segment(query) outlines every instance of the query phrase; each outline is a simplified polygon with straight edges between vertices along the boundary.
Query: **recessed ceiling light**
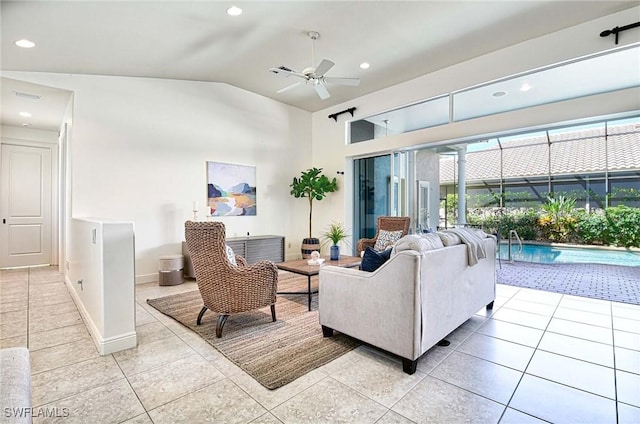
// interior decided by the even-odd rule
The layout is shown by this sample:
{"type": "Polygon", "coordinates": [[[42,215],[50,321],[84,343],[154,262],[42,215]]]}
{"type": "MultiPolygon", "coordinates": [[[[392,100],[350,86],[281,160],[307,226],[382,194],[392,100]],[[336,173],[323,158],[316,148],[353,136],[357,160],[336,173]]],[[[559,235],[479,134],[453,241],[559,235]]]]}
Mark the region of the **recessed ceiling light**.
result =
{"type": "Polygon", "coordinates": [[[227,9],[226,13],[231,16],[238,16],[242,14],[243,10],[240,8],[236,6],[233,6],[228,9],[227,9]]]}
{"type": "Polygon", "coordinates": [[[360,64],[360,68],[363,69],[368,69],[370,66],[370,64],[366,62],[364,62],[360,64]]]}
{"type": "Polygon", "coordinates": [[[493,95],[495,97],[501,97],[507,95],[507,92],[505,91],[496,91],[498,92],[494,92],[493,95]]]}
{"type": "Polygon", "coordinates": [[[15,42],[16,45],[23,48],[31,48],[35,46],[35,43],[29,40],[25,39],[22,39],[15,42]]]}
{"type": "Polygon", "coordinates": [[[525,83],[521,85],[520,90],[524,92],[529,91],[532,87],[529,83],[525,83]]]}
{"type": "Polygon", "coordinates": [[[19,115],[23,117],[27,117],[28,118],[32,116],[31,113],[27,112],[19,112],[19,115]]]}

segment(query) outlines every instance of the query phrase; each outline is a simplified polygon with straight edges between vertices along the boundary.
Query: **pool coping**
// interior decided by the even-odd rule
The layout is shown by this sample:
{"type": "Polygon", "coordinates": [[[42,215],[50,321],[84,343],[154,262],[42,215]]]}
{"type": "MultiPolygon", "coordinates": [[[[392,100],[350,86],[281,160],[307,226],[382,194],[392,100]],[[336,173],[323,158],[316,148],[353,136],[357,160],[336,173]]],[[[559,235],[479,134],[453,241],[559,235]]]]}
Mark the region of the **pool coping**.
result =
{"type": "MultiPolygon", "coordinates": [[[[601,245],[581,244],[558,243],[554,243],[538,241],[522,240],[522,244],[537,245],[555,247],[578,248],[585,248],[597,250],[627,251],[640,254],[640,248],[632,247],[605,246],[601,245]]],[[[502,239],[499,244],[508,244],[508,240],[502,239]]]]}

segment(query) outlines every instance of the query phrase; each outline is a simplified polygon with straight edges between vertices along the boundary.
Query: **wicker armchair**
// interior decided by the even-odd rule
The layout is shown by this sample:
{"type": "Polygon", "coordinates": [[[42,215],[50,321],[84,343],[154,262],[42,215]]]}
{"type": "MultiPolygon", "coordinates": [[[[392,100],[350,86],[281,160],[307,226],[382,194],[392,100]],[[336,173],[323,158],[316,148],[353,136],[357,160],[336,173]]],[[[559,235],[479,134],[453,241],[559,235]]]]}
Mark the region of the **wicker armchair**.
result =
{"type": "Polygon", "coordinates": [[[374,238],[362,238],[357,241],[357,254],[359,255],[368,247],[374,247],[381,230],[394,231],[403,230],[403,236],[408,234],[410,223],[410,217],[401,217],[379,216],[377,220],[377,230],[374,238]]]}
{"type": "Polygon", "coordinates": [[[277,267],[270,261],[260,261],[248,267],[246,260],[240,255],[235,256],[237,266],[232,265],[226,256],[225,237],[225,225],[220,222],[198,222],[186,221],[185,226],[185,239],[193,264],[196,280],[204,305],[196,319],[199,326],[207,308],[219,314],[216,329],[216,337],[221,337],[224,324],[230,315],[269,306],[271,310],[272,320],[276,322],[276,315],[275,308],[278,277],[277,267]]]}

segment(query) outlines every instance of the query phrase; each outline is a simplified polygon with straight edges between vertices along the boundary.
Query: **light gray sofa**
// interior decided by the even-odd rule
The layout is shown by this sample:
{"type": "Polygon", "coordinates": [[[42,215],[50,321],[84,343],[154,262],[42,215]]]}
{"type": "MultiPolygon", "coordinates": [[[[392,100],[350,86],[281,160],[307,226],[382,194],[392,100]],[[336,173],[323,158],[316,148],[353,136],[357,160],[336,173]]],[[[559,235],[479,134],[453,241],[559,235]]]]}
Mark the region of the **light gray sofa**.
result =
{"type": "Polygon", "coordinates": [[[31,373],[29,352],[27,348],[23,347],[10,348],[0,349],[0,372],[1,376],[0,389],[0,403],[2,406],[2,411],[0,423],[32,423],[31,402],[31,373]]]}
{"type": "Polygon", "coordinates": [[[392,252],[390,259],[374,272],[324,265],[319,272],[319,318],[325,338],[331,336],[335,330],[402,357],[404,371],[412,375],[416,370],[418,358],[472,316],[483,307],[492,308],[495,297],[496,283],[495,252],[496,242],[492,236],[480,240],[486,253],[486,258],[478,260],[476,265],[469,266],[469,250],[466,244],[437,247],[416,243],[413,249],[392,252]]]}

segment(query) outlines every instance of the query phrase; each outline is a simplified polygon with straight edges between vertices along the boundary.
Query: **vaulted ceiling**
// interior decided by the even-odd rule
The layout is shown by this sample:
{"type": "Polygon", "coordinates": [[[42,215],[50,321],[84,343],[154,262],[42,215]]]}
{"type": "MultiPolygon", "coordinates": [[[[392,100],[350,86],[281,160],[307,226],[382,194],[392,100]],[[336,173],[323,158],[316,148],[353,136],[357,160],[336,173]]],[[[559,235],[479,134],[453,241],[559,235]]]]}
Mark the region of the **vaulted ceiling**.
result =
{"type": "MultiPolygon", "coordinates": [[[[483,54],[564,28],[639,5],[637,1],[259,1],[52,1],[3,1],[1,5],[1,70],[50,72],[180,79],[226,83],[308,111],[317,111],[483,54]],[[361,78],[359,87],[327,85],[332,97],[322,101],[309,85],[280,93],[276,91],[295,82],[295,77],[284,78],[269,72],[269,68],[282,65],[297,70],[316,65],[323,57],[336,63],[326,76],[361,78]],[[13,42],[26,38],[37,44],[28,50],[17,47],[13,42]],[[233,4],[243,9],[241,16],[230,16],[225,12],[233,4]],[[318,31],[321,37],[314,43],[314,59],[309,31],[318,31]],[[370,64],[369,70],[359,68],[364,61],[370,64]]],[[[13,95],[9,80],[3,79],[2,120],[7,123],[7,97],[13,95]]]]}

